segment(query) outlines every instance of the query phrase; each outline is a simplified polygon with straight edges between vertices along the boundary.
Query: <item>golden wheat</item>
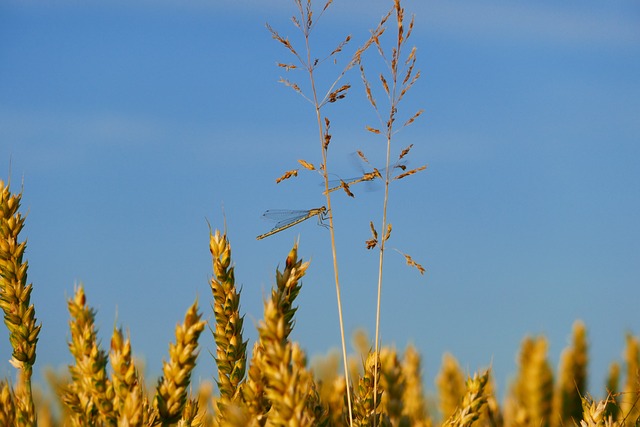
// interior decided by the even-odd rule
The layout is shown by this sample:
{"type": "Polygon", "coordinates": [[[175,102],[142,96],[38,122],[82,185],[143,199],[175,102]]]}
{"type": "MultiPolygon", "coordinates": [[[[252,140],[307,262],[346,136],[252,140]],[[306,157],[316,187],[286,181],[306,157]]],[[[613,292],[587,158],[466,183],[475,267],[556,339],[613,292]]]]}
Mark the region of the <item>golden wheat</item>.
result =
{"type": "Polygon", "coordinates": [[[68,309],[71,316],[69,323],[71,334],[71,340],[68,344],[70,352],[74,358],[75,364],[68,367],[72,382],[67,386],[63,397],[65,402],[73,412],[72,421],[75,425],[94,425],[100,421],[108,425],[114,425],[117,419],[113,404],[114,392],[111,383],[108,378],[106,368],[108,359],[105,351],[101,349],[97,337],[97,329],[95,325],[95,311],[87,305],[84,289],[81,285],[76,287],[73,297],[68,299],[68,309]]]}
{"type": "Polygon", "coordinates": [[[485,371],[482,375],[475,374],[473,378],[468,378],[466,382],[466,391],[461,404],[457,410],[453,414],[444,424],[445,427],[469,427],[480,417],[483,407],[486,403],[486,396],[485,387],[489,378],[489,371],[485,371]]]}
{"type": "Polygon", "coordinates": [[[4,313],[4,321],[9,333],[9,340],[13,349],[10,363],[18,370],[16,387],[11,392],[15,413],[14,423],[18,426],[36,426],[36,415],[31,384],[32,371],[36,358],[36,346],[41,325],[36,325],[35,308],[30,302],[32,285],[27,283],[27,262],[23,259],[26,246],[26,242],[19,242],[19,235],[24,225],[25,219],[19,211],[22,193],[15,194],[11,193],[9,185],[0,180],[0,306],[4,313]]]}
{"type": "Polygon", "coordinates": [[[382,416],[386,415],[381,412],[380,407],[381,397],[383,392],[381,388],[374,385],[381,383],[379,379],[374,377],[381,374],[380,359],[376,353],[370,352],[364,363],[364,372],[358,383],[358,387],[354,396],[354,401],[353,410],[354,418],[353,422],[356,427],[370,427],[375,425],[379,425],[382,419],[386,425],[389,422],[382,416]]]}
{"type": "Polygon", "coordinates": [[[402,362],[402,372],[405,382],[405,386],[403,396],[404,407],[403,408],[403,415],[409,419],[409,425],[417,427],[431,427],[431,420],[428,414],[426,402],[423,390],[423,382],[421,366],[421,358],[419,353],[413,345],[408,345],[405,350],[404,356],[402,362]]]}
{"type": "MultiPolygon", "coordinates": [[[[408,23],[399,0],[394,0],[392,8],[324,93],[317,90],[314,74],[323,60],[313,60],[308,45],[310,33],[333,0],[328,0],[319,13],[314,13],[311,1],[294,0],[300,14],[292,19],[305,38],[306,52],[300,53],[292,43],[269,26],[272,36],[293,54],[296,63],[278,63],[286,71],[302,68],[309,74],[311,90],[307,95],[297,83],[281,80],[312,103],[317,118],[322,161],[316,164],[298,160],[303,169],[319,171],[324,176],[342,343],[344,371],[340,373],[338,357],[332,354],[324,364],[317,362],[311,370],[301,345],[291,340],[297,308],[295,302],[309,264],[299,259],[297,242],[286,258],[284,271],[276,270],[276,283],[264,304],[264,318],[258,322],[258,339],[254,344],[250,362],[247,366],[247,341],[243,341],[243,317],[240,313],[240,292],[236,287],[228,237],[218,231],[208,233],[214,273],[210,283],[213,298],[215,353],[218,395],[214,395],[211,381],[193,385],[190,378],[197,361],[199,337],[205,326],[196,301],[186,312],[184,322],[176,327],[176,342],[171,344],[155,391],[148,391],[132,356],[131,342],[118,327],[112,331],[109,354],[100,347],[94,310],[87,304],[83,286],[78,286],[68,301],[70,338],[69,349],[74,360],[67,377],[50,371],[47,375],[61,406],[53,409],[51,402],[30,385],[40,325],[36,325],[35,308],[30,302],[32,286],[27,283],[27,262],[23,259],[26,244],[18,239],[26,219],[18,212],[22,193],[15,194],[0,180],[0,300],[12,349],[11,363],[17,370],[15,385],[8,379],[0,379],[0,426],[15,426],[88,426],[273,427],[277,426],[340,427],[353,426],[432,427],[435,423],[426,408],[439,403],[442,419],[438,424],[443,427],[516,427],[562,427],[574,423],[582,427],[616,427],[637,425],[640,414],[640,340],[628,334],[624,356],[624,383],[621,379],[621,364],[611,364],[605,399],[597,402],[586,395],[588,351],[585,325],[579,321],[574,325],[571,345],[563,352],[555,380],[548,358],[546,337],[525,338],[519,354],[518,374],[501,410],[495,395],[495,386],[489,370],[466,379],[455,357],[446,353],[437,380],[438,396],[427,398],[424,393],[420,354],[410,345],[401,360],[394,348],[380,345],[379,334],[383,254],[393,229],[386,216],[389,181],[402,179],[425,169],[425,165],[391,176],[390,141],[397,131],[398,105],[420,76],[416,66],[416,47],[402,57],[414,26],[413,17],[408,23]],[[324,106],[344,99],[352,86],[338,83],[349,69],[359,65],[366,96],[381,121],[378,127],[366,126],[370,133],[386,137],[387,164],[383,174],[377,169],[350,183],[343,181],[340,187],[353,198],[349,185],[377,178],[386,180],[381,233],[371,224],[372,237],[367,246],[380,249],[375,348],[362,330],[354,334],[355,356],[346,354],[331,200],[328,182],[328,149],[332,140],[330,119],[321,113],[324,106]],[[363,59],[366,50],[375,45],[388,70],[378,77],[382,92],[389,98],[389,112],[383,119],[363,59]],[[384,27],[393,14],[398,28],[390,51],[383,46],[384,27]]],[[[352,39],[348,35],[325,59],[334,59],[352,39]]],[[[401,127],[409,126],[422,114],[422,109],[406,119],[401,127]]],[[[407,263],[424,273],[423,267],[401,251],[407,263]]],[[[279,176],[277,183],[296,176],[297,168],[279,176]]],[[[411,145],[399,151],[398,161],[409,155],[411,145]]],[[[358,156],[368,162],[361,150],[358,156]]]]}
{"type": "Polygon", "coordinates": [[[224,407],[238,398],[239,383],[244,379],[246,367],[246,355],[247,341],[243,341],[243,318],[240,314],[240,295],[235,285],[234,268],[231,264],[231,247],[226,235],[222,235],[217,229],[214,234],[210,232],[210,250],[213,260],[213,276],[210,283],[214,301],[213,308],[216,323],[213,333],[216,344],[216,352],[215,361],[218,368],[218,378],[217,383],[220,393],[220,397],[217,402],[218,414],[219,419],[224,416],[224,407]]]}
{"type": "Polygon", "coordinates": [[[205,326],[205,322],[201,320],[201,316],[198,312],[197,301],[187,311],[183,324],[175,326],[176,342],[169,347],[169,361],[163,361],[163,376],[159,379],[154,400],[154,408],[160,420],[163,424],[176,422],[181,418],[184,407],[187,401],[188,388],[190,384],[190,377],[195,365],[198,354],[198,339],[205,326]]]}
{"type": "Polygon", "coordinates": [[[566,425],[574,420],[580,419],[583,411],[582,404],[582,397],[586,392],[586,388],[588,356],[588,346],[586,338],[586,326],[581,322],[575,322],[573,328],[572,345],[564,350],[561,356],[558,381],[554,397],[554,412],[559,416],[551,421],[560,426],[566,425]]]}
{"type": "Polygon", "coordinates": [[[436,383],[438,388],[439,404],[440,412],[442,419],[447,419],[451,417],[457,409],[462,401],[465,391],[465,377],[455,357],[449,353],[443,354],[441,370],[436,379],[436,383]]]}

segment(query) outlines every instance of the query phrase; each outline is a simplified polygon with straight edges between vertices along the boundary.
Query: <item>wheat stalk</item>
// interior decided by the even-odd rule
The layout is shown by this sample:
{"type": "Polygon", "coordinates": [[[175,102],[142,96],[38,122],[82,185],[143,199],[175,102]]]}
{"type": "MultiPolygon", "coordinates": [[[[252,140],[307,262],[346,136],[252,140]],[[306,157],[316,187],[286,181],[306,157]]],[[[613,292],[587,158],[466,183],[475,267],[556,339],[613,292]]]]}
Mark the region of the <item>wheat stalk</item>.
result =
{"type": "Polygon", "coordinates": [[[194,368],[198,354],[198,339],[205,326],[205,322],[201,320],[201,316],[198,312],[197,301],[187,310],[183,324],[175,326],[176,342],[169,345],[169,361],[163,361],[163,376],[159,379],[154,400],[154,408],[158,415],[160,422],[164,425],[177,422],[181,418],[182,412],[186,403],[191,374],[194,368]]]}
{"type": "Polygon", "coordinates": [[[9,380],[0,380],[0,425],[7,426],[14,425],[16,416],[14,403],[15,399],[14,393],[8,381],[9,380]]]}
{"type": "Polygon", "coordinates": [[[215,234],[210,232],[210,250],[213,261],[213,275],[210,284],[214,300],[213,307],[216,322],[213,333],[216,344],[216,354],[215,359],[218,369],[218,378],[217,382],[220,393],[220,398],[217,403],[218,411],[218,420],[224,416],[224,407],[237,398],[239,385],[244,378],[246,367],[246,353],[247,341],[243,341],[242,332],[244,320],[239,311],[240,294],[235,285],[234,268],[231,264],[231,247],[226,235],[221,235],[220,231],[216,230],[215,234]]]}
{"type": "Polygon", "coordinates": [[[554,411],[558,416],[561,424],[567,424],[580,418],[583,412],[582,397],[586,391],[587,384],[588,344],[586,338],[586,328],[583,322],[576,321],[573,327],[572,345],[564,350],[561,355],[560,364],[558,371],[558,382],[556,391],[554,397],[554,411]]]}
{"type": "MultiPolygon", "coordinates": [[[[267,26],[273,38],[282,44],[296,59],[296,63],[281,63],[277,65],[288,71],[302,68],[308,75],[311,95],[306,95],[297,83],[284,79],[279,80],[305,98],[313,107],[316,119],[321,153],[321,162],[319,169],[307,162],[301,161],[302,166],[309,170],[319,170],[323,177],[324,181],[327,214],[329,225],[339,324],[340,329],[343,363],[345,376],[350,425],[353,421],[349,381],[349,374],[343,316],[343,312],[333,214],[331,195],[329,189],[329,182],[328,149],[331,143],[330,122],[329,118],[323,115],[322,110],[324,106],[345,98],[351,86],[347,84],[338,87],[339,83],[346,73],[358,63],[362,55],[374,42],[383,31],[380,26],[371,36],[354,54],[341,72],[324,94],[319,92],[316,82],[315,74],[317,67],[330,58],[335,58],[349,42],[352,37],[348,36],[325,58],[321,59],[313,58],[310,46],[310,36],[320,17],[331,6],[332,1],[327,1],[319,15],[315,17],[311,0],[303,4],[302,0],[294,0],[298,10],[298,15],[292,18],[294,24],[302,33],[304,39],[305,49],[304,53],[299,53],[289,40],[281,36],[278,32],[268,25],[267,26]]],[[[291,171],[278,178],[278,182],[298,174],[291,171]]],[[[346,185],[345,190],[350,194],[346,185]]]]}
{"type": "Polygon", "coordinates": [[[121,329],[115,328],[112,334],[109,357],[112,369],[112,376],[111,380],[114,393],[113,400],[113,406],[118,418],[118,424],[124,424],[132,426],[142,426],[144,421],[147,410],[143,396],[143,385],[139,376],[132,357],[130,337],[125,338],[121,329]]]}
{"type": "Polygon", "coordinates": [[[382,389],[376,386],[379,382],[379,378],[375,378],[376,375],[380,376],[380,359],[376,353],[370,352],[364,362],[364,372],[358,383],[358,388],[354,398],[354,408],[353,406],[354,417],[353,424],[358,427],[370,427],[379,424],[382,416],[379,406],[381,401],[382,389]]]}
{"type": "Polygon", "coordinates": [[[445,353],[442,358],[442,363],[440,372],[436,378],[436,384],[438,388],[439,406],[441,415],[443,419],[447,419],[452,416],[459,406],[463,398],[465,391],[465,378],[457,360],[451,353],[445,353]]]}
{"type": "Polygon", "coordinates": [[[22,193],[14,194],[10,192],[10,185],[0,179],[0,306],[4,313],[4,322],[9,331],[9,339],[13,350],[10,362],[18,371],[18,381],[14,392],[15,416],[16,425],[23,426],[36,426],[36,417],[31,384],[32,371],[36,358],[36,346],[41,325],[36,325],[35,310],[30,301],[32,285],[27,283],[27,273],[28,263],[23,259],[26,246],[26,242],[19,242],[19,234],[24,226],[25,218],[19,212],[22,193]]]}
{"type": "Polygon", "coordinates": [[[485,387],[488,381],[489,375],[489,371],[485,371],[482,375],[475,374],[473,378],[468,378],[466,382],[466,392],[458,409],[454,413],[443,425],[445,427],[469,427],[480,417],[482,409],[486,402],[485,387]]]}
{"type": "Polygon", "coordinates": [[[616,420],[618,417],[619,410],[620,408],[617,399],[619,389],[620,375],[620,366],[618,362],[615,361],[610,364],[609,369],[607,374],[606,385],[606,392],[610,397],[607,401],[606,408],[607,414],[612,416],[616,420]]]}
{"type": "Polygon", "coordinates": [[[574,422],[578,427],[619,427],[625,425],[625,423],[614,419],[611,414],[608,413],[607,407],[610,402],[610,398],[603,400],[597,402],[588,397],[583,397],[581,401],[582,405],[582,416],[576,419],[580,419],[579,424],[575,419],[574,422]]]}
{"type": "Polygon", "coordinates": [[[410,421],[410,425],[417,427],[430,427],[431,422],[428,416],[424,395],[422,382],[421,361],[420,355],[417,350],[413,345],[407,345],[402,362],[402,374],[405,380],[405,386],[403,394],[403,415],[407,417],[410,421]]]}
{"type": "Polygon", "coordinates": [[[381,412],[388,416],[391,425],[407,425],[409,421],[408,417],[403,415],[404,409],[404,400],[406,384],[406,380],[403,373],[401,364],[394,347],[384,347],[380,353],[381,372],[380,379],[380,384],[383,391],[381,402],[381,412]]]}
{"type": "Polygon", "coordinates": [[[63,398],[66,405],[72,410],[74,423],[78,425],[93,425],[100,420],[108,425],[116,425],[117,418],[113,405],[114,391],[106,373],[107,357],[106,352],[100,348],[97,338],[97,331],[95,325],[95,311],[87,305],[84,289],[81,285],[76,287],[73,297],[68,299],[67,303],[71,319],[69,323],[71,335],[71,340],[68,344],[69,349],[75,360],[75,364],[68,366],[72,381],[65,391],[63,398]]]}
{"type": "Polygon", "coordinates": [[[284,271],[276,270],[276,286],[272,289],[271,296],[264,304],[264,318],[258,325],[260,352],[255,361],[264,379],[264,394],[270,404],[266,417],[266,426],[280,426],[289,425],[312,426],[316,418],[315,405],[310,405],[317,397],[314,390],[312,377],[306,368],[306,361],[304,355],[298,346],[290,343],[288,338],[293,328],[294,315],[297,309],[292,305],[301,288],[300,280],[304,275],[309,264],[297,258],[297,243],[287,255],[284,271]]]}
{"type": "Polygon", "coordinates": [[[265,388],[266,386],[262,370],[261,370],[263,355],[261,343],[258,341],[254,343],[251,361],[250,360],[246,381],[240,384],[239,389],[243,405],[236,404],[233,408],[233,414],[230,414],[231,418],[240,420],[247,419],[253,420],[260,425],[264,425],[264,418],[270,406],[268,401],[265,396],[265,388]]]}
{"type": "Polygon", "coordinates": [[[548,427],[552,421],[551,417],[553,405],[553,374],[547,358],[547,341],[543,336],[535,338],[526,337],[522,344],[519,359],[519,370],[513,393],[513,399],[510,410],[509,421],[521,425],[534,425],[544,427],[548,427]]]}
{"type": "MultiPolygon", "coordinates": [[[[384,194],[380,230],[382,234],[380,238],[372,222],[371,226],[373,238],[366,243],[369,250],[378,245],[379,253],[379,261],[377,291],[374,349],[377,355],[380,350],[380,323],[384,257],[386,245],[391,233],[391,225],[388,221],[387,212],[389,197],[389,189],[391,181],[395,179],[401,179],[424,169],[423,167],[408,171],[396,177],[391,176],[391,145],[394,134],[398,132],[395,125],[399,104],[407,92],[412,87],[421,74],[415,71],[416,55],[416,48],[414,47],[403,62],[403,52],[414,26],[413,17],[405,30],[405,13],[400,0],[394,0],[394,5],[387,15],[382,18],[378,28],[384,27],[385,23],[392,13],[394,14],[397,26],[395,42],[390,54],[382,47],[381,36],[383,31],[373,37],[373,41],[386,65],[388,74],[381,73],[378,78],[388,101],[388,114],[384,120],[371,89],[371,83],[365,71],[364,65],[359,61],[361,75],[367,97],[380,122],[380,128],[366,126],[367,130],[376,135],[383,134],[386,140],[384,187],[384,194]]],[[[399,129],[411,125],[422,113],[422,109],[408,119],[399,129]]],[[[423,273],[424,269],[408,255],[403,254],[408,264],[417,268],[423,273]]],[[[399,160],[403,158],[409,151],[410,147],[399,154],[399,160]]]]}
{"type": "Polygon", "coordinates": [[[188,399],[185,404],[180,421],[179,420],[176,427],[204,427],[204,422],[203,417],[199,410],[199,404],[197,399],[188,399]]]}
{"type": "Polygon", "coordinates": [[[640,339],[629,334],[626,335],[626,347],[624,352],[624,356],[626,368],[626,380],[622,390],[619,403],[620,409],[618,416],[619,421],[633,425],[640,419],[640,339]]]}

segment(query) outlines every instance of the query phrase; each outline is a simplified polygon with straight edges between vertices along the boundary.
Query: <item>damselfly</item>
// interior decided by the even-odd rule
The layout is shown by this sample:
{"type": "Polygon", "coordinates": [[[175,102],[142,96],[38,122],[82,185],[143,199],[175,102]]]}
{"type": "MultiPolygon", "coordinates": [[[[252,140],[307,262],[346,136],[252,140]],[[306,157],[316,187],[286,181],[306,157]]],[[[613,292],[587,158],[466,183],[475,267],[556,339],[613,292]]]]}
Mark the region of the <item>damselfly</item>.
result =
{"type": "MultiPolygon", "coordinates": [[[[332,192],[337,190],[344,189],[345,185],[347,187],[360,182],[371,181],[377,178],[383,179],[386,172],[386,168],[376,169],[378,168],[374,168],[371,171],[364,173],[361,176],[347,179],[329,180],[329,188],[328,192],[332,192]]],[[[392,170],[398,168],[396,169],[406,170],[406,162],[402,161],[404,162],[399,162],[392,166],[392,170]]]]}
{"type": "Polygon", "coordinates": [[[327,211],[325,206],[318,208],[307,210],[285,210],[279,209],[267,210],[263,215],[264,218],[277,221],[273,229],[270,231],[261,235],[257,236],[258,240],[265,238],[281,231],[287,229],[315,216],[319,217],[317,222],[321,225],[325,225],[322,221],[327,219],[327,211]]]}

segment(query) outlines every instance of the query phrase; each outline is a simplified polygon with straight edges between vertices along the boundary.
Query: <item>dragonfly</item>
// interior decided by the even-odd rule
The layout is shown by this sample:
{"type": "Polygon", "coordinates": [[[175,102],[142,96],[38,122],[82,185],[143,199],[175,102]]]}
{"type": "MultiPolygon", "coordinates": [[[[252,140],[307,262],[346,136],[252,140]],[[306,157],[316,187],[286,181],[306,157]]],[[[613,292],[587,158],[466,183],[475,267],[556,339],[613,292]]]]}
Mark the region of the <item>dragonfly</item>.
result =
{"type": "MultiPolygon", "coordinates": [[[[364,173],[360,176],[354,178],[333,180],[329,181],[330,188],[328,190],[329,193],[338,190],[343,189],[352,185],[360,182],[371,181],[377,178],[383,179],[386,172],[386,168],[376,169],[378,168],[374,168],[371,171],[364,173]]],[[[392,166],[392,170],[397,168],[405,171],[406,167],[405,162],[399,162],[392,166]]]]}
{"type": "Polygon", "coordinates": [[[326,225],[322,222],[327,219],[327,210],[325,206],[320,206],[322,207],[306,210],[289,210],[277,209],[267,210],[263,215],[264,218],[277,221],[273,229],[268,232],[261,235],[257,236],[257,241],[267,237],[296,225],[310,218],[317,216],[319,225],[326,225]]]}

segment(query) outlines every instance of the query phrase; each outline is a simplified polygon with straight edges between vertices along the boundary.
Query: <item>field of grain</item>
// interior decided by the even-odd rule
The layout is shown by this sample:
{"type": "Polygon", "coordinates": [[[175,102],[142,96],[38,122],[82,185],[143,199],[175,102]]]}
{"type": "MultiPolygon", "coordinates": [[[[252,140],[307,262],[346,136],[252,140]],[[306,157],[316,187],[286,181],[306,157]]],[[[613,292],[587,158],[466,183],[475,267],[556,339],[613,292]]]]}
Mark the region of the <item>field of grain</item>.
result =
{"type": "MultiPolygon", "coordinates": [[[[170,343],[160,377],[154,385],[146,381],[136,360],[126,328],[114,326],[108,348],[97,339],[96,311],[81,285],[76,286],[67,302],[69,314],[68,347],[74,362],[64,374],[49,371],[48,382],[52,395],[32,379],[41,327],[31,297],[25,241],[20,235],[26,220],[20,200],[28,185],[16,193],[10,179],[0,182],[0,301],[11,344],[10,364],[15,368],[15,377],[0,380],[0,426],[338,426],[485,426],[489,427],[636,426],[640,420],[640,338],[627,334],[623,365],[612,361],[606,385],[596,397],[589,394],[589,344],[586,324],[576,320],[568,347],[561,354],[559,367],[552,367],[545,336],[525,336],[518,355],[518,372],[499,399],[490,366],[474,374],[463,371],[453,354],[443,354],[434,394],[426,392],[420,353],[411,345],[399,350],[380,341],[380,313],[386,252],[396,251],[416,274],[424,274],[425,268],[419,259],[387,244],[395,230],[386,214],[389,195],[401,179],[403,184],[427,168],[421,159],[412,159],[417,166],[406,166],[413,145],[402,147],[396,143],[396,134],[405,127],[414,126],[424,110],[403,112],[401,102],[422,76],[416,66],[417,49],[410,44],[414,21],[399,0],[395,0],[363,45],[355,48],[342,69],[324,89],[316,80],[322,64],[342,54],[351,41],[349,36],[319,60],[310,48],[312,35],[324,12],[331,8],[331,0],[320,5],[294,0],[296,11],[292,26],[302,34],[303,46],[294,46],[282,30],[266,26],[275,41],[283,46],[288,56],[277,65],[310,83],[303,86],[293,79],[281,79],[282,84],[304,98],[311,107],[310,121],[317,131],[318,158],[298,160],[298,168],[282,171],[277,184],[306,172],[322,176],[325,204],[280,220],[272,230],[256,237],[261,240],[308,220],[317,220],[329,230],[336,300],[342,342],[341,355],[311,362],[303,347],[291,338],[299,306],[295,300],[304,289],[303,278],[313,264],[303,259],[296,242],[275,271],[274,285],[265,297],[263,317],[257,322],[258,339],[252,343],[243,337],[245,326],[240,297],[249,290],[237,287],[231,246],[226,229],[209,229],[209,247],[212,259],[210,294],[205,301],[194,300],[175,330],[175,340],[170,343]],[[371,234],[365,249],[378,252],[377,305],[371,308],[377,321],[371,340],[362,331],[353,340],[359,344],[356,355],[347,352],[342,299],[332,203],[333,195],[340,191],[352,198],[359,183],[379,180],[385,189],[379,224],[370,223],[371,234]],[[351,71],[359,75],[366,98],[379,122],[365,128],[370,137],[380,139],[386,163],[350,180],[331,181],[330,153],[332,141],[331,119],[325,108],[348,97],[352,86],[341,81],[351,71]],[[192,374],[196,363],[207,366],[217,383],[192,382],[192,374]],[[201,354],[199,339],[202,333],[212,333],[216,347],[210,354],[201,354]],[[214,321],[208,324],[202,311],[212,309],[214,321]]],[[[357,150],[359,160],[368,165],[368,152],[357,150]]],[[[282,212],[267,211],[266,215],[286,215],[282,212]]]]}

